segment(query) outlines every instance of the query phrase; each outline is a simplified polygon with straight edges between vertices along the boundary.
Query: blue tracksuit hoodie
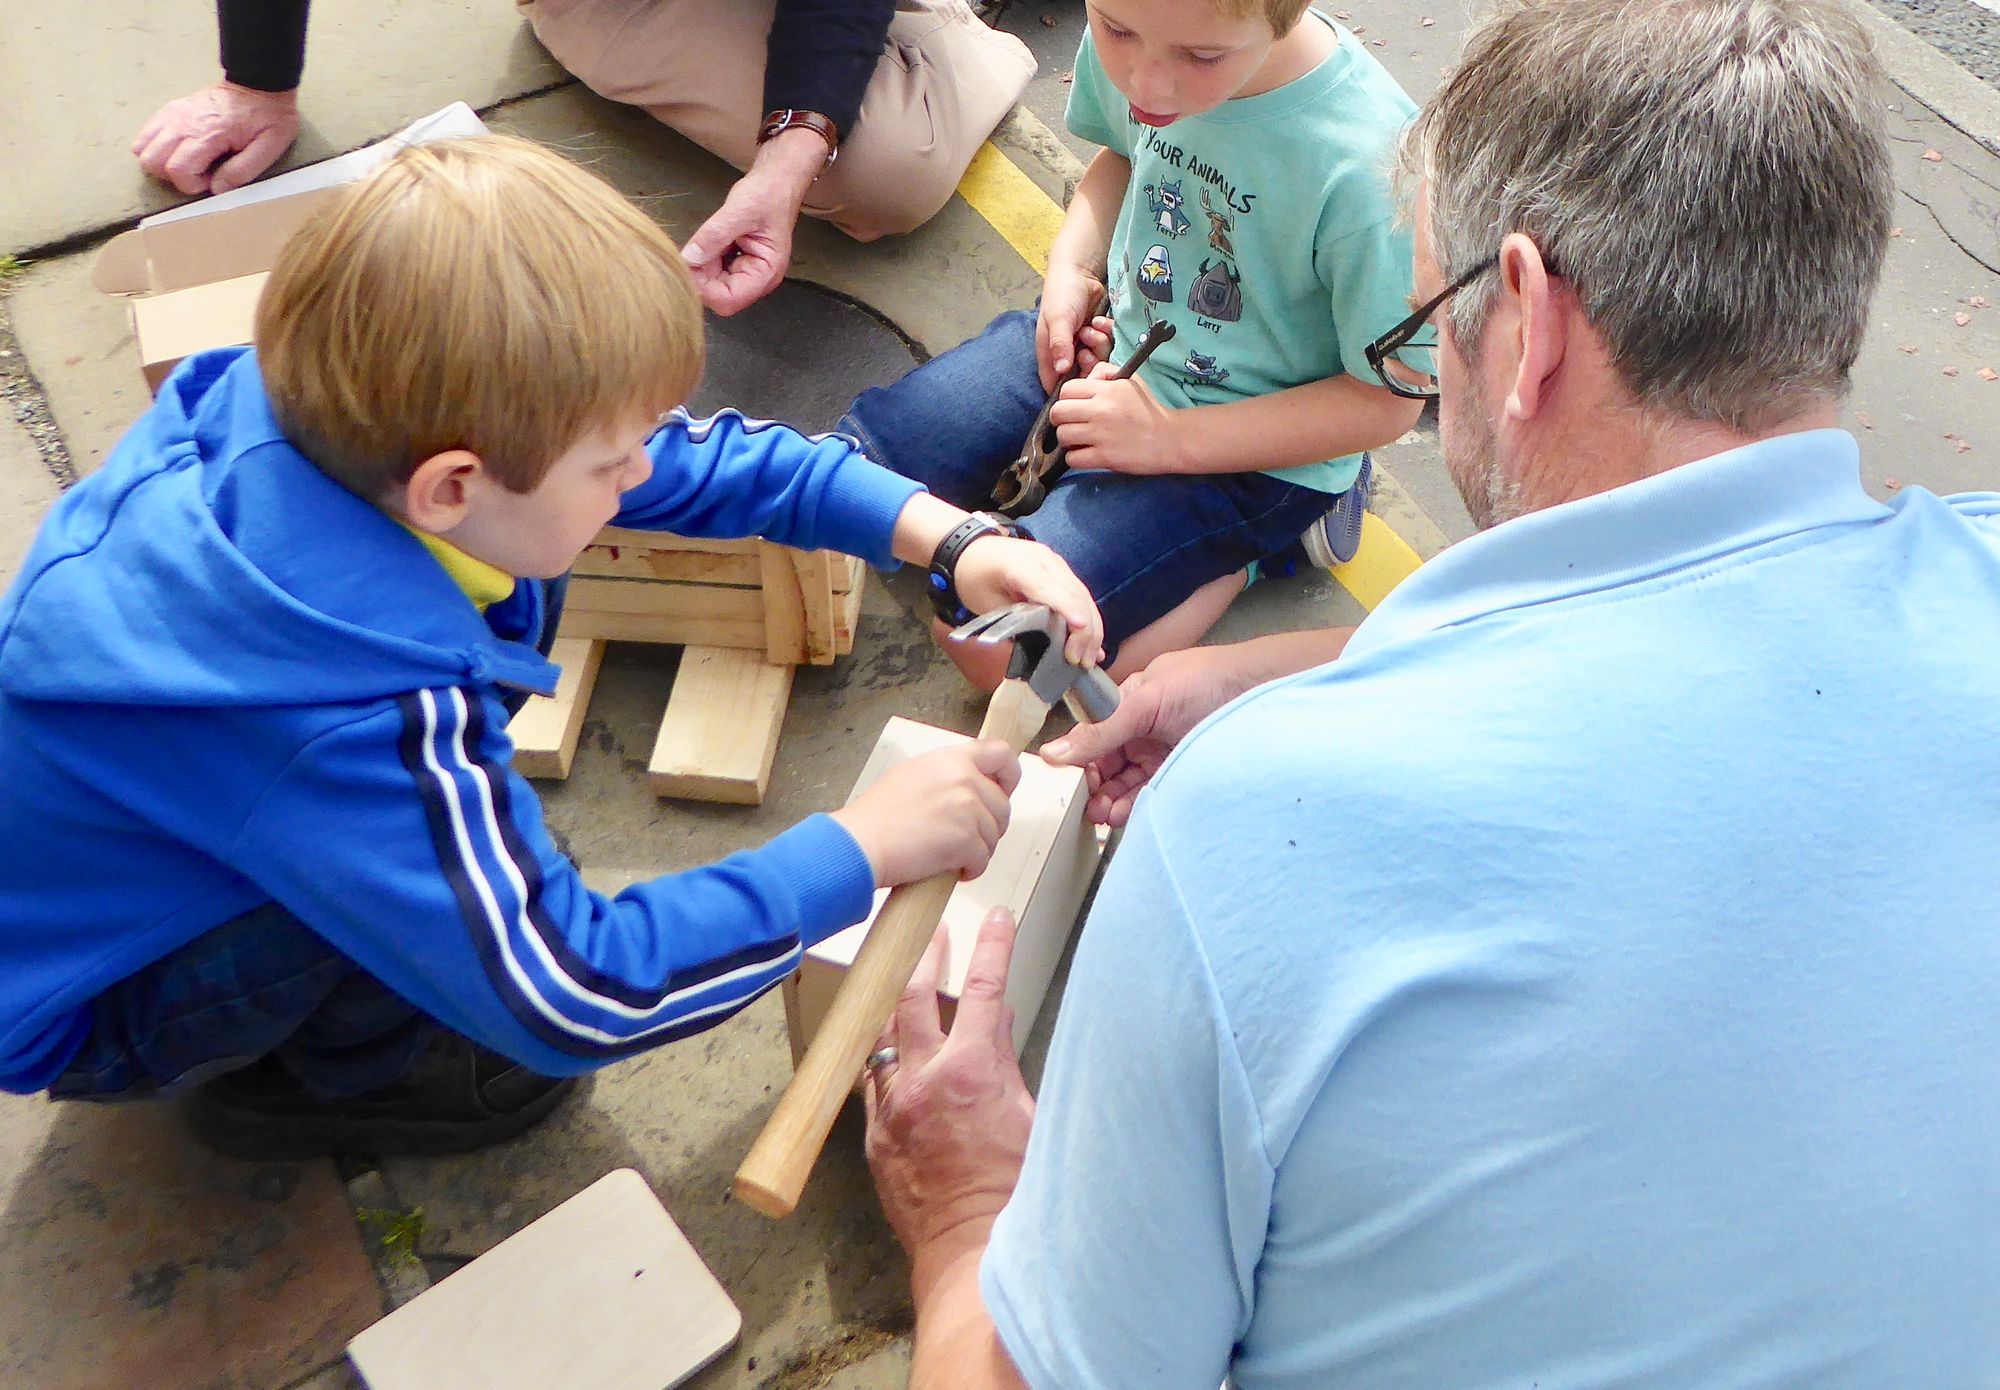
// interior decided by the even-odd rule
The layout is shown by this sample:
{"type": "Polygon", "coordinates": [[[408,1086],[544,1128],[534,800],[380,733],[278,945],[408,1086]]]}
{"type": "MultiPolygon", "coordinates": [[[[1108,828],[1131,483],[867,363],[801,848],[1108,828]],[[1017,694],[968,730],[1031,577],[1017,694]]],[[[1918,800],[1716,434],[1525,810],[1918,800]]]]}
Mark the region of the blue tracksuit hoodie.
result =
{"type": "MultiPolygon", "coordinates": [[[[589,890],[546,832],[536,792],[510,769],[507,696],[553,690],[558,672],[534,648],[549,617],[546,584],[526,580],[484,615],[399,523],[322,474],[280,435],[251,351],[232,348],[187,360],[99,472],[72,488],[50,513],[0,609],[0,1087],[24,1093],[46,1088],[81,1045],[94,995],[215,926],[269,899],[281,903],[352,959],[441,1022],[546,1074],[573,1074],[716,1023],[790,972],[803,948],[866,915],[874,880],[860,848],[832,818],[817,814],[758,849],[605,897],[589,890]]],[[[616,525],[847,550],[886,566],[893,522],[916,486],[862,459],[849,445],[726,413],[700,422],[677,413],[648,444],[655,473],[627,496],[616,525]]]]}

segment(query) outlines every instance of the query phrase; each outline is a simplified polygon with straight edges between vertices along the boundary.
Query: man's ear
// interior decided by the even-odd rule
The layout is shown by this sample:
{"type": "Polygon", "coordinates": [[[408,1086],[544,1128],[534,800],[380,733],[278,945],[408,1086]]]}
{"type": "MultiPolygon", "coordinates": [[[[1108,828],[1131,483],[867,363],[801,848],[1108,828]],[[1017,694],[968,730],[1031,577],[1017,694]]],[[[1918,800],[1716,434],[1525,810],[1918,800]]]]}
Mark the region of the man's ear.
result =
{"type": "Polygon", "coordinates": [[[426,533],[443,536],[457,527],[469,511],[476,488],[485,481],[482,459],[467,449],[449,449],[420,461],[409,480],[398,489],[394,499],[400,503],[399,512],[408,523],[426,533]]]}
{"type": "Polygon", "coordinates": [[[1562,366],[1569,347],[1567,306],[1559,301],[1540,248],[1525,234],[1511,233],[1502,242],[1499,257],[1500,294],[1510,304],[1516,341],[1515,372],[1504,406],[1508,418],[1527,421],[1544,409],[1553,379],[1562,366]]]}

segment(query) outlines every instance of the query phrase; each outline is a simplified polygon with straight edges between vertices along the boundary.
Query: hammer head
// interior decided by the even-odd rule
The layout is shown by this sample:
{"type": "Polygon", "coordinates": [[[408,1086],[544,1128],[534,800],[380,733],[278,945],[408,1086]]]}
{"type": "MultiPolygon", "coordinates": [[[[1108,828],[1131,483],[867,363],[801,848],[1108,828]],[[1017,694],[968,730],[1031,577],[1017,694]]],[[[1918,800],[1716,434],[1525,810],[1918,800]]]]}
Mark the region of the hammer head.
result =
{"type": "Polygon", "coordinates": [[[1038,698],[1051,707],[1060,699],[1080,721],[1095,722],[1107,717],[1118,707],[1118,688],[1100,668],[1072,665],[1063,652],[1068,629],[1062,618],[1044,605],[1023,602],[978,616],[954,630],[953,637],[989,644],[1014,642],[1006,677],[1025,681],[1038,698]]]}

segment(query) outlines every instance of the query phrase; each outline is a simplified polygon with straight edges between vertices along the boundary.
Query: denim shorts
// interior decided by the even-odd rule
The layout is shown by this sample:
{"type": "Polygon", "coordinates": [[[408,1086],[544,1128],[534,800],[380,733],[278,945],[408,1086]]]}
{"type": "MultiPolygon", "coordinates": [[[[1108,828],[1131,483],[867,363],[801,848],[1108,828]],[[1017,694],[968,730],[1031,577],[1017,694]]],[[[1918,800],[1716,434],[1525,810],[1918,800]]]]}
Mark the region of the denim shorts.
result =
{"type": "MultiPolygon", "coordinates": [[[[1134,476],[1099,470],[1072,470],[1059,479],[1037,511],[1022,521],[1027,534],[1061,554],[1094,595],[1105,621],[1107,662],[1123,641],[1174,609],[1202,586],[1284,550],[1333,505],[1335,496],[1260,473],[1134,476]]],[[[861,394],[837,428],[858,438],[870,458],[922,484],[936,496],[972,511],[992,507],[991,490],[1008,464],[1014,461],[1046,400],[1035,365],[1035,313],[1017,310],[998,317],[977,337],[917,368],[897,383],[861,394]]]]}

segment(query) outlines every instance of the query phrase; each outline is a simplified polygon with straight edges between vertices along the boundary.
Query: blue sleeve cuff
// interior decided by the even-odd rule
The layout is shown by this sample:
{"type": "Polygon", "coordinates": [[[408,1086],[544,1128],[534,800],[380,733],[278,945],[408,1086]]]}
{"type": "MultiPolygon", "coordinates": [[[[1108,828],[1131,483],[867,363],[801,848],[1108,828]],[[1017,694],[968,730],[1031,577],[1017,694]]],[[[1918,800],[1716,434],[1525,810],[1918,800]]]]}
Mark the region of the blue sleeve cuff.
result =
{"type": "Polygon", "coordinates": [[[864,919],[871,909],[876,888],[873,869],[853,836],[827,813],[813,814],[762,847],[768,866],[788,884],[797,902],[799,937],[807,948],[864,919]]]}
{"type": "Polygon", "coordinates": [[[880,570],[893,571],[900,563],[890,550],[895,523],[912,496],[925,490],[921,485],[867,458],[857,450],[837,469],[830,480],[824,500],[824,518],[830,534],[839,536],[837,547],[858,556],[880,570]]]}

